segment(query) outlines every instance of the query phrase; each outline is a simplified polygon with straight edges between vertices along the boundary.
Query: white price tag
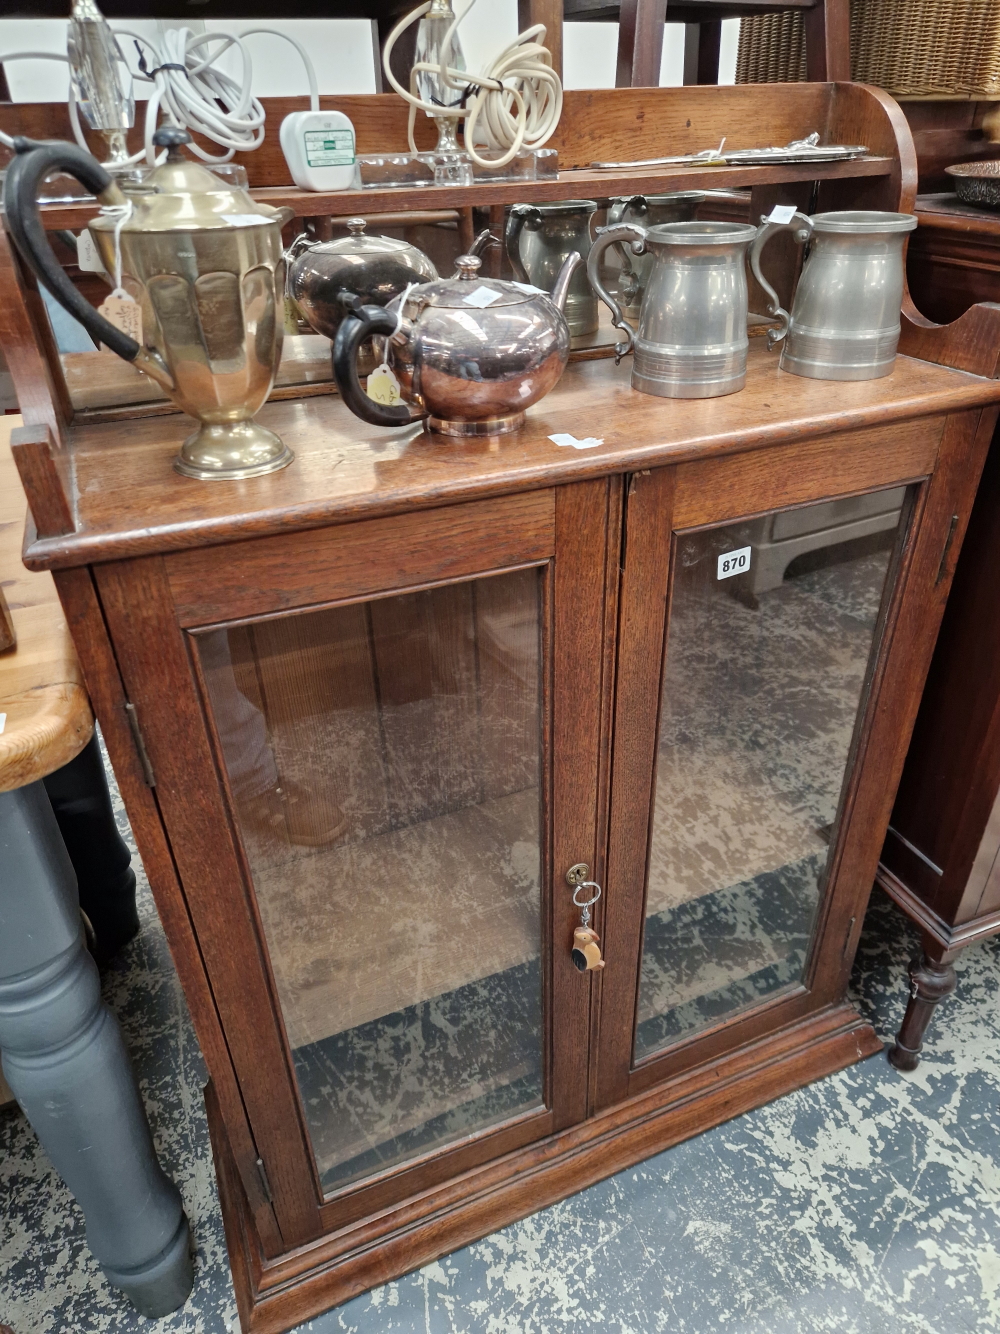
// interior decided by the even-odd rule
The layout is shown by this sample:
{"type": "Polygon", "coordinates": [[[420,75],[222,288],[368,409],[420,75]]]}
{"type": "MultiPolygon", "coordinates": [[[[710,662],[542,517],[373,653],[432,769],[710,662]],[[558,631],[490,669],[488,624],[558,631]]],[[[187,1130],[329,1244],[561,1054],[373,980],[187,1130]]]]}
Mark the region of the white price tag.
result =
{"type": "Polygon", "coordinates": [[[767,218],[768,222],[782,225],[789,224],[797,211],[796,205],[775,205],[767,218]]]}
{"type": "Polygon", "coordinates": [[[267,225],[275,220],[259,214],[235,214],[233,215],[221,215],[224,221],[234,226],[267,225]]]}
{"type": "Polygon", "coordinates": [[[480,286],[463,299],[463,303],[472,306],[482,309],[487,307],[500,298],[502,294],[484,286],[480,286]]]}
{"type": "Polygon", "coordinates": [[[567,447],[572,447],[576,449],[588,449],[598,447],[604,443],[603,438],[588,437],[584,439],[578,439],[569,433],[557,433],[547,437],[558,446],[567,447]]]}
{"type": "Polygon", "coordinates": [[[725,579],[749,570],[751,561],[752,547],[746,547],[725,553],[718,557],[717,574],[717,580],[725,579]]]}
{"type": "Polygon", "coordinates": [[[4,733],[7,715],[4,711],[4,713],[0,713],[0,734],[4,733]]]}
{"type": "Polygon", "coordinates": [[[107,274],[102,262],[95,242],[89,230],[85,228],[77,238],[77,264],[81,271],[103,274],[107,274]]]}
{"type": "Polygon", "coordinates": [[[549,295],[544,290],[534,285],[513,281],[511,285],[528,294],[536,294],[549,295]]]}

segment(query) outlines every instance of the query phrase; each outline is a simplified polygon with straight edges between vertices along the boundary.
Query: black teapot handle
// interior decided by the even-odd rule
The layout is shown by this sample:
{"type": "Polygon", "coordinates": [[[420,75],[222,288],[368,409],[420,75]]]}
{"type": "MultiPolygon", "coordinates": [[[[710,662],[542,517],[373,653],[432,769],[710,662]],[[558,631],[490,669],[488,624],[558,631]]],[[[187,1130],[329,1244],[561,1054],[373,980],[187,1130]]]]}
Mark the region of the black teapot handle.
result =
{"type": "Polygon", "coordinates": [[[122,203],[124,199],[109,175],[93,156],[78,146],[62,142],[39,142],[17,136],[12,143],[16,153],[6,172],[3,200],[8,228],[20,252],[33,272],[55,298],[95,339],[127,361],[134,361],[141,350],[140,344],[110,323],[94,309],[69,279],[51,248],[40,215],[37,200],[39,186],[47,175],[57,170],[66,172],[75,178],[102,203],[122,203]]]}
{"type": "Polygon", "coordinates": [[[396,331],[397,319],[396,314],[376,305],[356,305],[346,311],[337,331],[333,347],[332,361],[334,378],[344,402],[353,413],[366,422],[377,426],[394,427],[410,424],[415,419],[406,405],[384,405],[370,398],[361,386],[357,371],[357,357],[361,344],[373,334],[391,335],[396,331]]]}

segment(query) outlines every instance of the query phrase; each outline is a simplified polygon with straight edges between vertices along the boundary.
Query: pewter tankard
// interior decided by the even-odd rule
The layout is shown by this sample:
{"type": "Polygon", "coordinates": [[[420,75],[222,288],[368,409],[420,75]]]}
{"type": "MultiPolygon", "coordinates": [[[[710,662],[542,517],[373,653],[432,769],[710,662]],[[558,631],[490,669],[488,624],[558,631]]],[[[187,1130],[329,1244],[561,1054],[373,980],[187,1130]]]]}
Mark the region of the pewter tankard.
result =
{"type": "MultiPolygon", "coordinates": [[[[608,226],[635,223],[646,228],[670,222],[680,222],[693,220],[698,208],[706,196],[703,192],[689,191],[647,195],[635,195],[613,199],[608,211],[608,226]]],[[[618,287],[618,299],[630,321],[638,319],[646,284],[653,261],[650,254],[634,258],[624,245],[617,247],[623,261],[618,287]]]]}
{"type": "Polygon", "coordinates": [[[915,215],[872,211],[841,211],[808,216],[797,212],[786,224],[765,220],[749,255],[753,273],[769,298],[768,312],[781,322],[781,327],[768,333],[769,348],[783,343],[780,368],[801,376],[829,380],[861,380],[884,377],[892,372],[900,333],[900,310],[904,287],[903,249],[907,234],[918,225],[915,215]],[[790,316],[781,306],[778,296],[761,272],[760,255],[770,236],[790,228],[797,241],[811,245],[799,279],[790,316]]]}
{"type": "Polygon", "coordinates": [[[617,360],[633,349],[632,386],[645,393],[674,398],[704,398],[730,394],[743,388],[746,379],[748,295],[745,262],[747,248],[756,236],[756,229],[748,224],[708,221],[667,223],[647,229],[631,224],[599,229],[587,264],[592,285],[611,310],[615,326],[625,335],[625,342],[616,345],[617,360]],[[625,319],[620,305],[600,284],[599,267],[603,250],[619,242],[636,258],[650,253],[652,261],[635,334],[625,319]]]}
{"type": "Polygon", "coordinates": [[[583,338],[597,332],[599,306],[587,274],[585,263],[591,248],[591,218],[598,206],[594,200],[567,200],[537,205],[515,204],[509,213],[505,237],[506,249],[516,280],[550,293],[568,255],[577,251],[583,260],[574,273],[565,303],[565,316],[572,339],[583,338]]]}

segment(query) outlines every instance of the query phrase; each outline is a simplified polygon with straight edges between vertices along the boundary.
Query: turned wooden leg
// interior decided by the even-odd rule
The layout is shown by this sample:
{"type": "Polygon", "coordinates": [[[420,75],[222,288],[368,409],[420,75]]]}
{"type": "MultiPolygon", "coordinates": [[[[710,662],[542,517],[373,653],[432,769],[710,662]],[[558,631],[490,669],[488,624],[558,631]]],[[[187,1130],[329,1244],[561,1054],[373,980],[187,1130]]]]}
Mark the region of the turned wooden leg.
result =
{"type": "Polygon", "coordinates": [[[932,1014],[939,1002],[955,990],[956,976],[952,962],[959,951],[945,952],[926,941],[923,952],[911,961],[908,970],[911,984],[909,1002],[894,1046],[889,1050],[888,1059],[900,1071],[911,1071],[917,1067],[923,1039],[932,1014]]]}
{"type": "Polygon", "coordinates": [[[156,1319],[179,1307],[190,1291],[193,1277],[188,1223],[178,1190],[159,1167],[140,1095],[118,1023],[102,1001],[97,966],[84,947],[74,872],[41,780],[0,795],[0,1048],[5,1078],[51,1160],[84,1211],[88,1244],[112,1285],[123,1291],[142,1315],[156,1319]]]}

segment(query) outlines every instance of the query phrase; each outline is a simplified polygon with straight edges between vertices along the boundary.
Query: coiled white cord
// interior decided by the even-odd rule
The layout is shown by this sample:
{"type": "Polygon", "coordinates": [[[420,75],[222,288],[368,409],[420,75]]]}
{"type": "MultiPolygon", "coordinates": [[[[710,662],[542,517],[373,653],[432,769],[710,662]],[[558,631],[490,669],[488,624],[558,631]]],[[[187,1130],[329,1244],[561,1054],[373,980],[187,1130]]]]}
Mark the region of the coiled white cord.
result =
{"type": "MultiPolygon", "coordinates": [[[[252,29],[237,37],[217,32],[198,35],[185,28],[167,30],[159,46],[141,33],[119,27],[114,36],[133,38],[140,53],[140,67],[132,78],[155,85],[146,106],[143,149],[126,160],[131,165],[145,158],[151,166],[157,161],[152,140],[161,108],[167,120],[204,136],[225,150],[221,156],[213,156],[193,141],[188,148],[205,162],[228,163],[237,151],[255,150],[263,143],[265,112],[259,100],[252,93],[252,62],[243,39],[262,34],[283,38],[294,46],[302,59],[309,85],[311,110],[320,110],[316,71],[306,50],[293,36],[267,28],[252,29]],[[236,80],[216,65],[229,49],[236,48],[243,62],[240,77],[236,80]]],[[[89,149],[81,126],[71,80],[68,101],[69,114],[75,138],[82,148],[89,149]]],[[[0,63],[13,59],[52,59],[66,61],[66,55],[42,52],[21,52],[0,56],[0,63]]],[[[12,139],[0,131],[0,142],[12,147],[12,139]]]]}
{"type": "MultiPolygon", "coordinates": [[[[392,73],[390,62],[392,49],[400,34],[432,9],[429,0],[399,22],[386,40],[383,55],[384,73],[396,91],[410,104],[408,132],[411,151],[417,152],[413,134],[417,109],[434,118],[465,119],[465,147],[473,161],[484,168],[507,165],[521,150],[539,148],[552,136],[561,115],[563,97],[561,81],[552,68],[550,52],[542,44],[547,29],[541,24],[531,27],[495,57],[487,69],[478,75],[443,64],[415,62],[410,75],[410,90],[406,90],[392,73]],[[418,76],[422,71],[437,75],[444,86],[463,94],[461,106],[443,107],[420,98],[416,93],[418,76]],[[500,156],[488,160],[479,155],[474,144],[478,132],[488,149],[500,152],[500,156]]],[[[447,53],[457,26],[478,1],[474,0],[451,24],[440,46],[447,53]]]]}

